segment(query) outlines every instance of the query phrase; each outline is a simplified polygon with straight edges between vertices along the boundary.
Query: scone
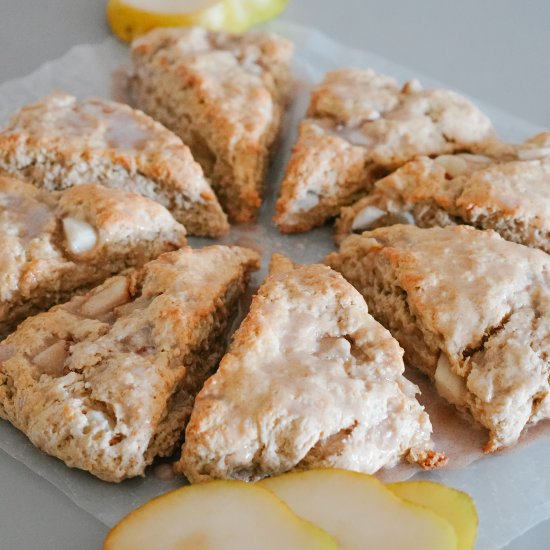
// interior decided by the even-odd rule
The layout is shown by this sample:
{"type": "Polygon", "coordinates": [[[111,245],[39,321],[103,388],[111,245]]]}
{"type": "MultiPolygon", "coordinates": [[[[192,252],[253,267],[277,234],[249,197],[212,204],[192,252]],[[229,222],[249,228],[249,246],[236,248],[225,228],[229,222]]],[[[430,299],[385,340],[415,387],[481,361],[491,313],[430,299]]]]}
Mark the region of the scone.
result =
{"type": "Polygon", "coordinates": [[[194,397],[219,360],[225,346],[225,333],[238,298],[244,289],[250,272],[258,268],[259,260],[257,253],[245,248],[215,246],[196,250],[188,248],[164,254],[131,274],[113,277],[89,293],[27,320],[0,345],[0,415],[26,434],[39,449],[64,461],[68,466],[87,470],[101,479],[116,482],[142,474],[155,457],[169,455],[177,444],[192,407],[194,397]]]}
{"type": "Polygon", "coordinates": [[[431,156],[462,151],[473,151],[488,139],[494,139],[491,122],[470,101],[448,90],[422,90],[417,81],[408,82],[400,89],[394,79],[369,70],[341,69],[327,74],[324,81],[314,89],[306,118],[300,125],[298,138],[282,184],[276,208],[275,222],[283,232],[302,232],[322,224],[329,218],[338,214],[341,207],[353,203],[370,190],[374,182],[419,155],[431,156]]]}
{"type": "Polygon", "coordinates": [[[191,482],[224,479],[254,480],[292,470],[320,467],[337,467],[371,473],[405,458],[429,469],[445,462],[446,457],[431,450],[431,425],[427,414],[415,398],[418,388],[403,377],[403,351],[389,333],[369,315],[366,304],[358,292],[337,273],[323,265],[296,266],[282,256],[274,256],[270,274],[253,300],[250,312],[234,336],[230,349],[221,361],[219,370],[208,380],[198,396],[186,432],[179,468],[191,482]]]}
{"type": "Polygon", "coordinates": [[[328,256],[327,263],[343,274],[363,295],[373,316],[393,333],[405,351],[405,361],[418,368],[429,376],[442,396],[460,409],[468,412],[489,431],[489,439],[484,451],[491,452],[515,443],[525,427],[550,417],[550,256],[541,251],[506,241],[493,231],[482,231],[466,226],[424,229],[408,225],[395,225],[348,237],[343,241],[339,252],[328,256]]]}
{"type": "Polygon", "coordinates": [[[58,192],[49,192],[12,178],[0,177],[0,337],[4,336],[28,315],[47,309],[56,303],[67,300],[78,289],[97,285],[108,277],[129,267],[140,266],[163,253],[185,245],[185,229],[159,204],[139,195],[120,190],[106,188],[98,185],[83,185],[58,192]]]}
{"type": "Polygon", "coordinates": [[[397,223],[413,223],[420,227],[427,227],[466,224],[482,229],[493,229],[506,239],[550,252],[550,134],[541,134],[511,151],[488,151],[486,155],[457,154],[440,156],[433,159],[422,157],[407,164],[390,175],[376,183],[372,192],[352,206],[342,208],[340,219],[336,223],[337,241],[347,235],[397,223]],[[548,147],[541,147],[542,142],[546,142],[548,147]]]}
{"type": "Polygon", "coordinates": [[[208,176],[219,199],[230,218],[238,222],[245,222],[255,219],[260,206],[270,151],[278,133],[290,86],[290,61],[294,47],[286,39],[264,32],[251,32],[241,35],[207,31],[201,28],[185,29],[156,29],[133,42],[132,49],[134,75],[130,82],[133,99],[139,107],[172,130],[188,145],[208,176]]]}
{"type": "Polygon", "coordinates": [[[148,116],[123,104],[100,99],[78,100],[74,97],[63,93],[56,93],[21,109],[12,119],[7,129],[0,133],[0,169],[17,176],[47,190],[58,190],[85,183],[96,183],[141,194],[160,203],[171,211],[175,218],[184,225],[190,235],[219,236],[228,230],[227,220],[199,165],[194,161],[189,150],[178,137],[148,116]]]}

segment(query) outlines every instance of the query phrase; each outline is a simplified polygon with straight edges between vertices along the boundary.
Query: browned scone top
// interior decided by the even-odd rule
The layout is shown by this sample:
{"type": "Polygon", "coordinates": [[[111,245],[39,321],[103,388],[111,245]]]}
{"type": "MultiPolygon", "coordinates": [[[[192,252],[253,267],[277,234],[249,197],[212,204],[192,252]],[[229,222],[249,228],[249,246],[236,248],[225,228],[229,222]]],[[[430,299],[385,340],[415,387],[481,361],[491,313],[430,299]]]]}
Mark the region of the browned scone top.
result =
{"type": "Polygon", "coordinates": [[[505,239],[550,252],[550,132],[536,136],[517,146],[501,144],[487,149],[483,155],[459,154],[439,156],[433,159],[422,157],[410,162],[376,183],[371,193],[351,206],[342,208],[340,217],[336,224],[337,240],[341,239],[352,232],[356,233],[396,223],[412,223],[420,227],[427,227],[466,224],[482,229],[494,229],[505,239]]]}
{"type": "Polygon", "coordinates": [[[179,468],[191,482],[221,479],[254,480],[292,470],[319,467],[337,467],[372,473],[403,458],[429,468],[445,463],[446,457],[431,450],[431,425],[427,414],[415,398],[418,388],[403,377],[402,349],[386,330],[370,316],[364,298],[337,273],[323,265],[295,265],[286,258],[275,255],[272,261],[271,272],[252,301],[250,312],[234,336],[232,343],[217,372],[208,380],[198,396],[186,432],[179,468]]]}
{"type": "Polygon", "coordinates": [[[489,452],[515,443],[526,426],[550,417],[550,256],[541,251],[506,241],[493,231],[482,231],[466,226],[424,229],[408,225],[395,225],[348,237],[343,241],[339,252],[328,256],[327,263],[343,274],[365,297],[371,313],[394,335],[405,350],[405,360],[431,377],[441,395],[459,408],[469,411],[474,418],[489,430],[489,441],[484,449],[489,452]]]}
{"type": "Polygon", "coordinates": [[[227,327],[238,298],[246,286],[250,272],[259,268],[259,256],[246,248],[215,246],[197,250],[187,248],[164,254],[141,269],[123,276],[115,276],[85,295],[24,321],[0,346],[0,415],[26,434],[34,445],[43,451],[61,459],[69,466],[84,469],[102,479],[115,482],[142,474],[155,457],[171,454],[189,417],[195,396],[223,353],[227,327]]]}
{"type": "Polygon", "coordinates": [[[244,222],[255,219],[259,208],[271,149],[279,130],[285,105],[288,99],[291,80],[290,67],[293,45],[287,40],[267,32],[251,32],[241,35],[207,31],[200,28],[184,29],[156,29],[134,41],[132,48],[134,75],[130,83],[133,97],[139,107],[179,135],[191,149],[195,158],[200,162],[223,206],[233,221],[244,222]]]}
{"type": "Polygon", "coordinates": [[[368,192],[375,181],[417,156],[447,154],[459,151],[474,151],[489,139],[493,139],[493,129],[489,119],[468,100],[451,91],[440,89],[423,90],[417,81],[408,82],[401,89],[393,78],[378,74],[371,70],[342,69],[327,73],[323,82],[314,89],[306,118],[300,125],[298,138],[282,184],[276,208],[275,222],[283,232],[302,232],[322,224],[329,218],[338,214],[341,207],[352,203],[368,192]]]}
{"type": "Polygon", "coordinates": [[[47,309],[56,303],[67,300],[77,289],[96,285],[110,276],[127,268],[140,266],[162,253],[185,246],[185,230],[163,206],[142,196],[124,191],[91,184],[70,188],[60,192],[49,192],[13,178],[0,177],[0,338],[28,315],[47,309]]]}
{"type": "Polygon", "coordinates": [[[190,235],[219,236],[228,230],[227,220],[199,165],[195,162],[189,150],[177,136],[145,114],[120,103],[94,98],[81,100],[64,93],[54,93],[33,104],[27,105],[15,114],[7,128],[0,135],[0,169],[17,176],[47,190],[56,190],[91,182],[140,194],[158,202],[170,210],[176,219],[183,224],[190,235]]]}

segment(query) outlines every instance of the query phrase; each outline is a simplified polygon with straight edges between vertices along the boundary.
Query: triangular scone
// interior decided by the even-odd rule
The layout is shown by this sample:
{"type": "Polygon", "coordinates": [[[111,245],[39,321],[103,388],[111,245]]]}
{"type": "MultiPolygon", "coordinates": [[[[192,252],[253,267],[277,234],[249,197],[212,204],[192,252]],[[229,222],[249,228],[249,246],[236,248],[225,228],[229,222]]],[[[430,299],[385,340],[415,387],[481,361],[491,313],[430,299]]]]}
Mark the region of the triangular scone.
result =
{"type": "Polygon", "coordinates": [[[371,473],[404,457],[427,468],[436,466],[445,461],[445,456],[430,450],[431,425],[427,414],[415,398],[418,388],[403,377],[402,350],[390,334],[369,315],[366,304],[358,292],[337,273],[322,265],[295,266],[287,259],[275,256],[270,274],[253,300],[250,312],[234,336],[232,343],[216,374],[209,379],[198,396],[186,432],[179,468],[192,483],[220,478],[253,480],[293,470],[317,467],[337,467],[371,473]]]}
{"type": "Polygon", "coordinates": [[[336,226],[338,240],[353,232],[358,233],[378,227],[401,223],[412,223],[421,227],[427,227],[466,224],[482,229],[494,229],[505,239],[550,252],[550,134],[541,134],[510,151],[485,155],[456,154],[439,156],[434,159],[422,157],[407,164],[385,178],[376,183],[372,192],[352,206],[343,208],[336,226]]]}
{"type": "Polygon", "coordinates": [[[342,69],[327,74],[324,81],[313,91],[307,117],[300,125],[298,140],[289,163],[276,207],[275,222],[283,232],[302,232],[322,224],[329,218],[338,214],[341,207],[352,203],[368,192],[375,181],[419,155],[435,155],[474,150],[493,135],[492,123],[470,101],[448,90],[422,90],[417,81],[409,82],[400,89],[394,79],[368,70],[342,69]]]}
{"type": "Polygon", "coordinates": [[[75,187],[59,192],[49,192],[15,179],[0,176],[0,338],[27,316],[47,309],[56,303],[68,300],[76,290],[97,285],[108,277],[129,267],[138,267],[155,258],[161,253],[179,248],[186,244],[184,227],[175,221],[168,211],[158,203],[136,194],[92,184],[75,187]]]}
{"type": "Polygon", "coordinates": [[[390,330],[405,350],[405,360],[431,377],[441,395],[459,408],[470,412],[474,419],[487,428],[490,436],[485,451],[490,452],[515,443],[526,426],[550,417],[550,256],[541,251],[506,241],[493,231],[482,231],[465,226],[423,229],[408,225],[395,225],[348,237],[342,242],[340,252],[328,255],[327,262],[343,274],[364,296],[373,315],[390,330]]]}
{"type": "Polygon", "coordinates": [[[177,136],[143,113],[120,103],[99,99],[78,100],[74,97],[63,93],[55,93],[21,109],[12,119],[7,129],[0,133],[0,168],[48,190],[57,190],[85,183],[96,183],[141,194],[164,205],[191,235],[219,236],[228,230],[227,220],[199,165],[194,161],[189,150],[177,136]]]}
{"type": "Polygon", "coordinates": [[[201,28],[185,29],[157,29],[138,39],[132,45],[134,76],[131,81],[132,94],[137,106],[178,134],[191,149],[194,156],[201,164],[225,210],[234,221],[243,222],[255,219],[261,200],[270,151],[278,133],[290,85],[290,61],[294,46],[285,39],[266,32],[251,32],[241,35],[207,31],[201,28]]]}
{"type": "Polygon", "coordinates": [[[229,320],[251,272],[259,267],[259,256],[246,248],[214,246],[197,250],[188,248],[164,254],[141,269],[125,276],[115,276],[89,293],[27,320],[0,345],[0,415],[26,434],[39,449],[61,459],[69,466],[87,470],[101,479],[115,482],[142,474],[155,457],[169,455],[178,442],[190,413],[195,396],[223,353],[229,320]]]}

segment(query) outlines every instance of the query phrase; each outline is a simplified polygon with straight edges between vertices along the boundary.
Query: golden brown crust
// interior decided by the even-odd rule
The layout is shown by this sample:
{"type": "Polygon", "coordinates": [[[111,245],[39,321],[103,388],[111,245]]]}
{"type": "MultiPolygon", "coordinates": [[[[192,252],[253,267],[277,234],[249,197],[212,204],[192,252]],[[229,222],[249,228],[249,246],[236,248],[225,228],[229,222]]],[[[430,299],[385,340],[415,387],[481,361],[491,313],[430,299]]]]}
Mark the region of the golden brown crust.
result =
{"type": "Polygon", "coordinates": [[[193,159],[189,150],[177,136],[143,113],[120,103],[99,99],[78,100],[68,94],[55,93],[21,109],[13,118],[7,129],[0,133],[0,168],[47,190],[57,190],[86,183],[96,183],[141,194],[159,202],[169,209],[177,220],[185,225],[190,235],[219,236],[228,230],[227,220],[199,165],[193,159]]]}
{"type": "Polygon", "coordinates": [[[134,74],[131,83],[133,96],[139,107],[153,116],[175,132],[190,146],[196,159],[201,163],[226,211],[234,221],[243,222],[255,219],[260,203],[270,152],[280,127],[283,110],[288,98],[290,83],[290,63],[293,47],[289,41],[266,32],[250,32],[240,36],[193,28],[189,29],[157,29],[136,40],[132,47],[134,74]]]}
{"type": "Polygon", "coordinates": [[[375,181],[418,155],[433,155],[478,149],[494,137],[490,121],[469,101],[448,90],[421,90],[417,82],[407,83],[401,90],[393,79],[369,70],[341,69],[327,74],[324,81],[314,89],[306,119],[302,123],[298,139],[283,182],[276,208],[275,223],[285,232],[304,231],[322,224],[329,218],[338,214],[341,207],[350,204],[369,191],[375,181]]]}
{"type": "Polygon", "coordinates": [[[89,293],[27,320],[0,345],[0,415],[26,434],[38,448],[61,459],[69,466],[84,469],[105,480],[118,482],[126,478],[141,475],[156,455],[168,455],[175,446],[188,418],[195,394],[217,363],[222,352],[224,335],[237,299],[244,289],[250,272],[259,268],[259,256],[245,248],[214,246],[196,250],[186,249],[164,254],[137,271],[110,279],[89,293]]]}

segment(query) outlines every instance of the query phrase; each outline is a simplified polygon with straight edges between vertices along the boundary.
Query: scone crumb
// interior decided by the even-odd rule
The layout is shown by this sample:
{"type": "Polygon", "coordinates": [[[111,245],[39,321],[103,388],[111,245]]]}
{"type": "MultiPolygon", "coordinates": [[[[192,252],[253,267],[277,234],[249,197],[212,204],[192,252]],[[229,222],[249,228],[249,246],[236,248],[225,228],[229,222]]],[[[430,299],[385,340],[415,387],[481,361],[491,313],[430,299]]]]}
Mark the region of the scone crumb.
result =
{"type": "Polygon", "coordinates": [[[425,470],[433,470],[445,466],[450,458],[445,454],[437,451],[429,450],[418,452],[413,449],[412,448],[407,456],[407,459],[410,463],[417,464],[425,470]]]}

